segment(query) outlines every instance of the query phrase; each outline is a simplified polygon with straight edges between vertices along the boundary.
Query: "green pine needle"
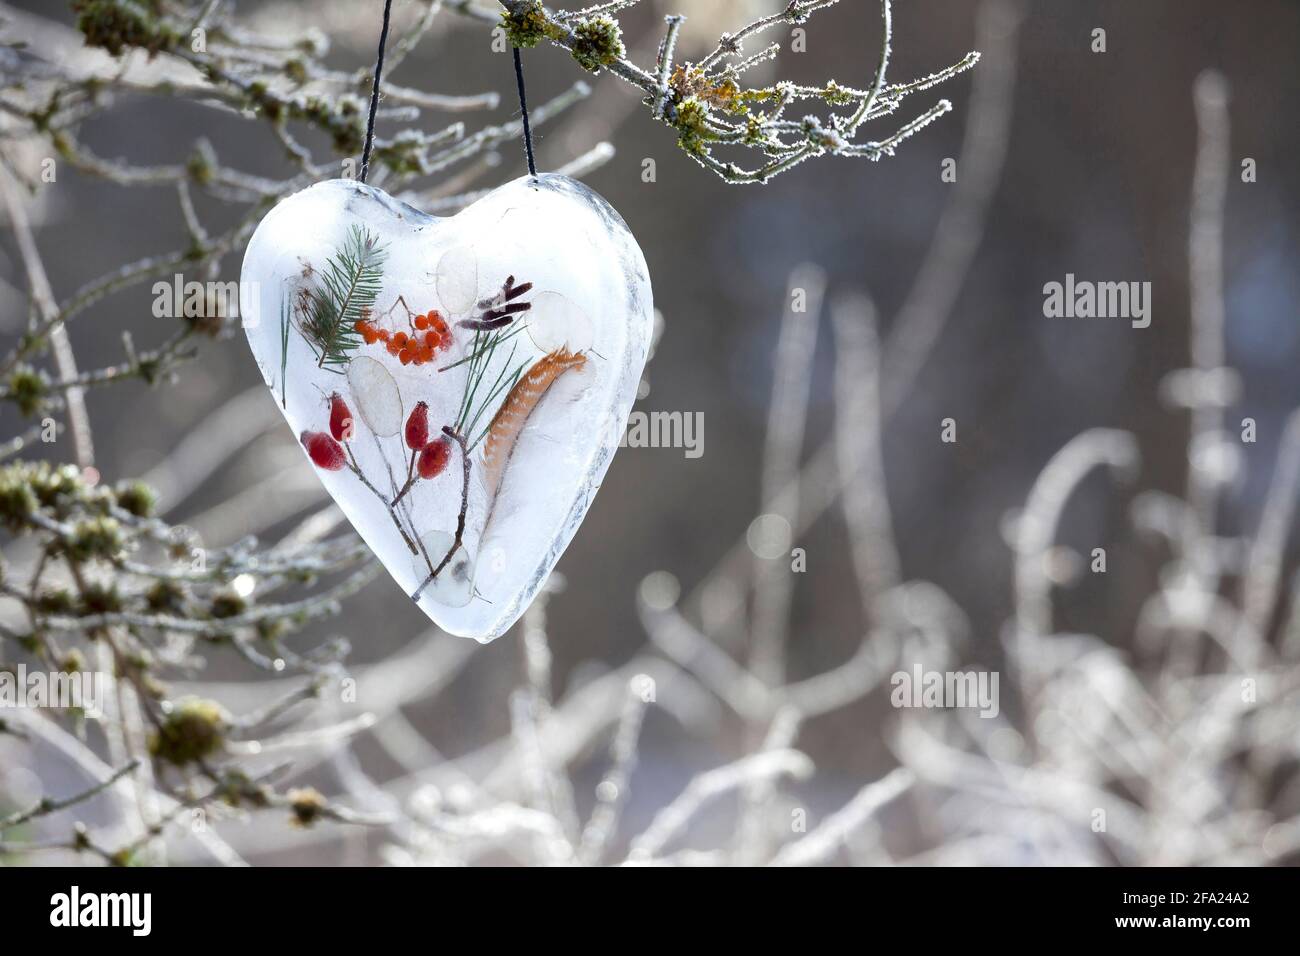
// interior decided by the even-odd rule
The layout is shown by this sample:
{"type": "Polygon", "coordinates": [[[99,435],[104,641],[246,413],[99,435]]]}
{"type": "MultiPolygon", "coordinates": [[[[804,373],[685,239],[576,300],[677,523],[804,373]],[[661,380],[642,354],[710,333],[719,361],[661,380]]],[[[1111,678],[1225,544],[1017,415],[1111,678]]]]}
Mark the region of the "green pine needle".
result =
{"type": "Polygon", "coordinates": [[[476,331],[471,345],[466,383],[454,429],[461,434],[466,434],[467,428],[480,417],[500,382],[501,372],[489,392],[488,399],[481,403],[476,402],[482,385],[497,348],[513,335],[507,328],[490,332],[476,331]]]}
{"type": "Polygon", "coordinates": [[[287,407],[287,362],[290,330],[291,326],[291,310],[288,300],[282,300],[281,309],[281,326],[280,330],[282,351],[281,362],[281,377],[282,407],[287,407]]]}
{"type": "MultiPolygon", "coordinates": [[[[502,394],[512,387],[517,380],[523,369],[528,363],[524,363],[511,374],[510,367],[513,362],[517,347],[517,342],[498,375],[486,398],[480,405],[469,421],[465,433],[467,437],[474,434],[478,423],[485,413],[502,394]]],[[[471,447],[478,443],[476,438],[471,447]]]]}
{"type": "Polygon", "coordinates": [[[377,239],[360,226],[353,226],[343,247],[326,262],[318,288],[309,291],[300,324],[303,334],[315,351],[319,366],[341,374],[350,360],[352,352],[364,342],[354,325],[372,309],[382,286],[383,267],[386,253],[378,244],[377,239]]]}
{"type": "MultiPolygon", "coordinates": [[[[473,449],[485,435],[493,416],[488,414],[498,400],[514,386],[529,363],[525,362],[512,369],[519,342],[514,342],[508,355],[491,383],[485,385],[486,377],[498,349],[526,328],[526,322],[519,319],[506,326],[490,331],[476,329],[466,356],[438,371],[446,371],[461,365],[467,365],[467,374],[459,410],[452,428],[467,441],[467,451],[473,449]],[[489,424],[481,431],[477,431],[479,423],[486,416],[489,424]]],[[[527,289],[513,286],[513,275],[503,285],[501,294],[495,299],[479,303],[480,309],[490,309],[523,294],[527,289]]]]}

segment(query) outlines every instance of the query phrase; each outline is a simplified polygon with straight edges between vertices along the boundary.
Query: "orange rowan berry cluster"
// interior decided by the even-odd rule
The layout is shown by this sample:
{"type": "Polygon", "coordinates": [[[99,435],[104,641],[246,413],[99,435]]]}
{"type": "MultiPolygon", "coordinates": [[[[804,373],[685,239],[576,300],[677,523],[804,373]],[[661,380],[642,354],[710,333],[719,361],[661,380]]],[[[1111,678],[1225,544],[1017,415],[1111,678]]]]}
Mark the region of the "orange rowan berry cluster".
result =
{"type": "Polygon", "coordinates": [[[446,321],[438,311],[432,309],[429,313],[412,316],[412,332],[394,331],[380,327],[368,319],[361,319],[355,324],[356,331],[361,334],[366,344],[371,345],[382,342],[389,353],[398,358],[403,365],[413,364],[418,366],[432,361],[436,354],[449,348],[453,340],[451,329],[446,321]]]}

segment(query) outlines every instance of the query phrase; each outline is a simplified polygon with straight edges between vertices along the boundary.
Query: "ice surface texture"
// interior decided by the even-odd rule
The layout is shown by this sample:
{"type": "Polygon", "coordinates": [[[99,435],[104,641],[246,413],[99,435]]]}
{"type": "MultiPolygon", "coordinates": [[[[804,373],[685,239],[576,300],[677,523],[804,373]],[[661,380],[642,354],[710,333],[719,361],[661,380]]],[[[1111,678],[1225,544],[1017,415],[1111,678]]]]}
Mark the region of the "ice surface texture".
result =
{"type": "Polygon", "coordinates": [[[567,176],[544,175],[512,181],[448,220],[430,217],[370,186],[347,180],[324,181],[282,201],[268,214],[251,238],[243,263],[244,327],[265,382],[331,495],[401,588],[444,630],[486,642],[505,632],[522,614],[578,529],[618,445],[644,368],[652,333],[652,292],[644,257],[622,219],[602,198],[567,176]],[[428,442],[447,446],[421,450],[421,423],[411,421],[418,402],[427,403],[428,442]],[[452,552],[465,490],[463,543],[452,552]],[[465,483],[460,437],[470,449],[469,483],[465,483]]]}

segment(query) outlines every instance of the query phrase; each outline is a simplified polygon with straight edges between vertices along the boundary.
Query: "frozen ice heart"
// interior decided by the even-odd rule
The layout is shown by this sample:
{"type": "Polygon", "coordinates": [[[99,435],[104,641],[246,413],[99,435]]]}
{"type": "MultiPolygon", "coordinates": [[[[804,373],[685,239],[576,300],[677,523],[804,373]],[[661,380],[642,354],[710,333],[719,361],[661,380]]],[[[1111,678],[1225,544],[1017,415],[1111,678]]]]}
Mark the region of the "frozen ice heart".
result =
{"type": "Polygon", "coordinates": [[[430,217],[367,185],[341,179],[316,185],[277,204],[255,231],[243,260],[244,324],[251,347],[271,393],[331,495],[407,595],[447,632],[488,642],[517,621],[574,536],[616,450],[646,362],[653,322],[651,288],[643,255],[623,221],[599,196],[565,176],[545,175],[506,184],[450,219],[430,217]]]}

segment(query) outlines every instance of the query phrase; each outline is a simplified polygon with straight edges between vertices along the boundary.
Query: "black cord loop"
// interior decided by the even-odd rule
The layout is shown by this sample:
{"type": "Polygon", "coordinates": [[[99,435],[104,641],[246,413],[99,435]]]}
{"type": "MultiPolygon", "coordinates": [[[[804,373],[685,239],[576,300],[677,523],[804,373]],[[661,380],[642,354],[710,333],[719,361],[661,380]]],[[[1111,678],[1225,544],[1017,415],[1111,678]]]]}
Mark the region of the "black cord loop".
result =
{"type": "Polygon", "coordinates": [[[370,158],[373,146],[374,131],[387,38],[389,31],[392,0],[385,0],[384,12],[376,66],[374,72],[365,140],[359,179],[362,184],[366,182],[370,158]]]}

